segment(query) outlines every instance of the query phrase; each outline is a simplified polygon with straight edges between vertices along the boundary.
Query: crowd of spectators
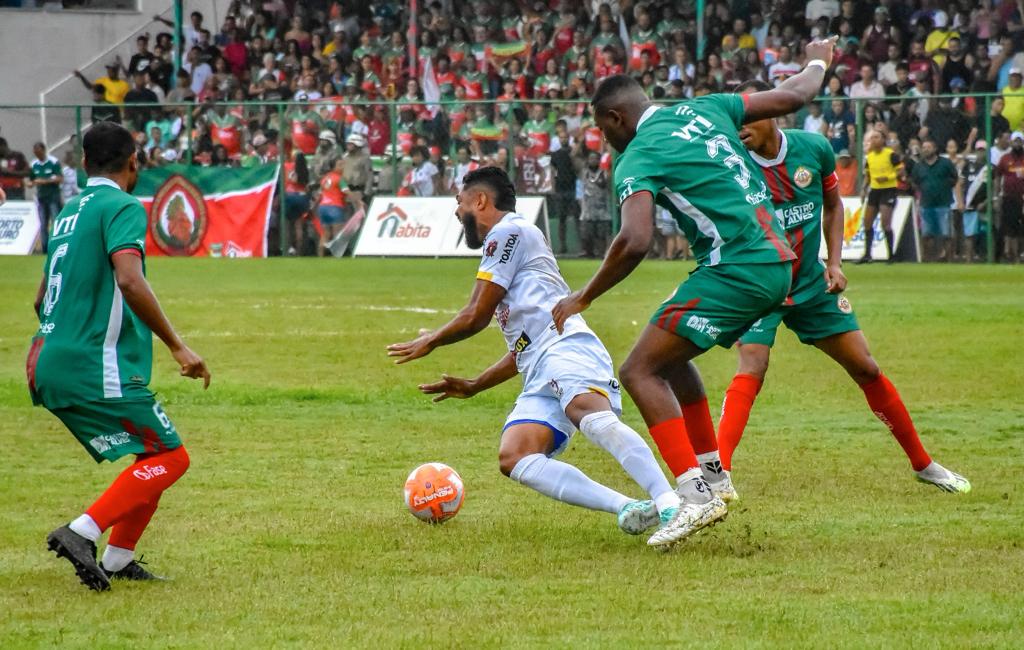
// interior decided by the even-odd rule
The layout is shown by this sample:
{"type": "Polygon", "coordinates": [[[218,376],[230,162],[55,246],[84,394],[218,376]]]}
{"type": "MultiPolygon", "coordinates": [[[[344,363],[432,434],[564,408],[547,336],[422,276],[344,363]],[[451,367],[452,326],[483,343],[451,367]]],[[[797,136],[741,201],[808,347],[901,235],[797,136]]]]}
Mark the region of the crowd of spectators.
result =
{"type": "MultiPolygon", "coordinates": [[[[343,0],[306,2],[235,0],[220,25],[210,25],[198,11],[189,15],[181,33],[183,64],[175,76],[170,22],[154,17],[168,29],[140,37],[131,60],[111,59],[104,77],[80,80],[92,93],[92,120],[117,119],[135,131],[146,165],[157,166],[187,160],[200,165],[247,165],[302,157],[307,201],[290,203],[304,212],[323,202],[321,180],[330,172],[340,172],[344,221],[357,203],[349,194],[390,193],[428,195],[457,192],[462,176],[475,166],[493,164],[508,167],[522,193],[549,195],[549,213],[559,224],[563,248],[571,225],[584,253],[600,255],[612,215],[607,192],[611,155],[590,115],[587,98],[601,79],[623,71],[637,77],[653,99],[666,102],[732,89],[753,77],[776,85],[802,68],[804,46],[810,38],[838,34],[838,49],[819,102],[783,120],[784,125],[823,133],[831,142],[852,195],[859,190],[858,137],[876,130],[907,161],[919,158],[928,139],[961,170],[992,127],[992,155],[1008,151],[1010,135],[1024,120],[1024,0],[883,1],[710,0],[704,8],[704,51],[699,53],[695,1],[634,0],[439,0],[423,2],[410,30],[409,2],[343,0]],[[971,94],[981,92],[1002,93],[991,105],[971,94]]],[[[686,254],[684,243],[666,225],[662,251],[671,256],[686,254]]],[[[903,191],[913,191],[909,172],[901,178],[903,191]]]]}

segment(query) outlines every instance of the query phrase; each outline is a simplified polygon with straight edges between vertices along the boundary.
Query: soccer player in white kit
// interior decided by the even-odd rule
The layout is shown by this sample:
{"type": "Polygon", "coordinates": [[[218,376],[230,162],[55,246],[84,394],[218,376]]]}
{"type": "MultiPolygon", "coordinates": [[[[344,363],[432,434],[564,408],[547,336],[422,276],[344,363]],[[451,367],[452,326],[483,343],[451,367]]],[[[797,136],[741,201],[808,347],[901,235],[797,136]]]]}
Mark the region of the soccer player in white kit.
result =
{"type": "MultiPolygon", "coordinates": [[[[422,392],[437,395],[433,401],[472,396],[522,373],[523,389],[504,425],[498,459],[503,475],[562,502],[618,515],[619,528],[634,535],[696,507],[680,503],[648,446],[636,432],[620,420],[621,398],[611,359],[603,344],[578,314],[568,319],[561,335],[555,330],[550,309],[569,293],[545,236],[534,224],[515,212],[515,188],[504,170],[488,166],[466,174],[456,213],[463,225],[468,246],[484,249],[476,283],[468,304],[446,325],[408,342],[388,345],[388,354],[403,363],[428,355],[434,348],[463,340],[485,329],[494,314],[510,351],[498,362],[472,380],[444,375],[439,382],[419,386],[422,392]],[[579,469],[555,458],[568,444],[577,427],[590,440],[610,453],[654,501],[637,501],[590,479],[579,469]]],[[[651,545],[670,546],[690,532],[685,527],[651,545]]]]}

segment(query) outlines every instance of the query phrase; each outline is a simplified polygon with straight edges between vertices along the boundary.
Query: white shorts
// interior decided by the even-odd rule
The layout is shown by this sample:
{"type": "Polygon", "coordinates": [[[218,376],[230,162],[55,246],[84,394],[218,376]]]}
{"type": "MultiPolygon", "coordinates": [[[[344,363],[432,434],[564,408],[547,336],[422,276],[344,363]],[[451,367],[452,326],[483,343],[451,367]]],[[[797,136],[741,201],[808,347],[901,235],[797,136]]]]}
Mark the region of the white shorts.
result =
{"type": "Polygon", "coordinates": [[[588,332],[581,332],[560,340],[544,350],[525,376],[523,389],[505,423],[503,431],[514,424],[527,423],[541,424],[548,427],[554,435],[554,446],[550,458],[560,454],[568,445],[576,429],[565,413],[565,409],[576,395],[596,392],[607,397],[616,416],[621,414],[621,390],[615,375],[610,356],[597,336],[588,332]]]}

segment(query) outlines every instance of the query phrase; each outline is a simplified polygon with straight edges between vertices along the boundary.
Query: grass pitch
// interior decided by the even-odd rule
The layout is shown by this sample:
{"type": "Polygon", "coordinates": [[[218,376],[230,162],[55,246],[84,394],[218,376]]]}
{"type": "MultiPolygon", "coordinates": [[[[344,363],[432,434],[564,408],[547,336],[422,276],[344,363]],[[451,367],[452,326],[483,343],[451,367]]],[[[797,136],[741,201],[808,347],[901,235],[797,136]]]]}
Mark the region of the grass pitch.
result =
{"type": "MultiPolygon", "coordinates": [[[[211,390],[177,377],[169,355],[158,345],[153,383],[192,455],[192,470],[167,494],[139,549],[157,572],[173,576],[174,582],[152,585],[116,584],[112,593],[94,594],[78,584],[69,566],[45,551],[45,533],[78,514],[120,469],[95,465],[52,415],[30,406],[22,375],[42,259],[0,259],[0,568],[0,643],[1,647],[421,647],[426,643],[457,647],[783,646],[788,647],[1018,647],[1024,627],[1024,496],[1020,491],[1024,457],[1021,355],[1024,274],[1018,267],[851,266],[849,296],[882,366],[901,391],[933,457],[973,480],[974,492],[957,498],[916,482],[902,453],[839,366],[782,332],[768,378],[735,461],[735,479],[743,500],[726,522],[662,556],[616,530],[613,518],[549,501],[499,475],[495,456],[499,430],[519,388],[516,381],[473,399],[432,405],[414,386],[444,373],[476,373],[503,353],[496,329],[402,367],[390,364],[383,347],[440,323],[463,304],[473,282],[473,260],[150,260],[150,278],[173,322],[213,369],[211,390]],[[450,463],[466,480],[467,498],[460,516],[441,527],[424,526],[404,511],[400,487],[411,468],[431,459],[450,463]]],[[[620,363],[654,307],[689,270],[684,264],[649,262],[585,315],[620,363]]],[[[601,481],[640,497],[614,461],[579,436],[564,457],[601,481]]],[[[718,349],[698,360],[713,404],[719,402],[736,366],[733,353],[718,349]]],[[[562,265],[573,287],[589,277],[596,264],[571,261],[562,265]]],[[[642,420],[627,400],[625,419],[642,431],[642,420]]]]}

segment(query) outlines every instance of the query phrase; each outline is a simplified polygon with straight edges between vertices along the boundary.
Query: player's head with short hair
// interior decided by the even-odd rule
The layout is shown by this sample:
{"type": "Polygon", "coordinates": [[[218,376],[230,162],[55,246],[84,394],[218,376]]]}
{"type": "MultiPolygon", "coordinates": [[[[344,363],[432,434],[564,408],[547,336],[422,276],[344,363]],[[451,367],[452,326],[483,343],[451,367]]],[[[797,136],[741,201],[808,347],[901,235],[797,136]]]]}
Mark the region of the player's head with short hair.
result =
{"type": "Polygon", "coordinates": [[[650,105],[649,101],[640,84],[630,76],[619,74],[607,78],[598,86],[590,103],[593,108],[596,125],[601,129],[609,143],[619,152],[623,152],[635,136],[637,125],[641,116],[650,105]]]}
{"type": "MultiPolygon", "coordinates": [[[[775,158],[775,146],[778,142],[776,133],[777,129],[774,120],[769,118],[745,124],[739,133],[742,141],[747,149],[766,157],[775,158]]],[[[761,80],[752,79],[742,83],[735,88],[734,93],[744,95],[771,90],[773,86],[761,80]]]]}
{"type": "Polygon", "coordinates": [[[467,245],[474,249],[482,247],[483,241],[492,228],[506,213],[515,211],[516,207],[515,187],[505,170],[499,167],[487,166],[469,172],[464,176],[462,189],[456,197],[457,205],[456,215],[463,225],[467,245]]]}
{"type": "Polygon", "coordinates": [[[111,177],[117,175],[126,174],[125,179],[128,193],[133,190],[138,176],[138,164],[135,143],[131,133],[123,127],[113,122],[103,121],[95,124],[87,131],[82,141],[85,171],[90,177],[95,176],[111,177]]]}

